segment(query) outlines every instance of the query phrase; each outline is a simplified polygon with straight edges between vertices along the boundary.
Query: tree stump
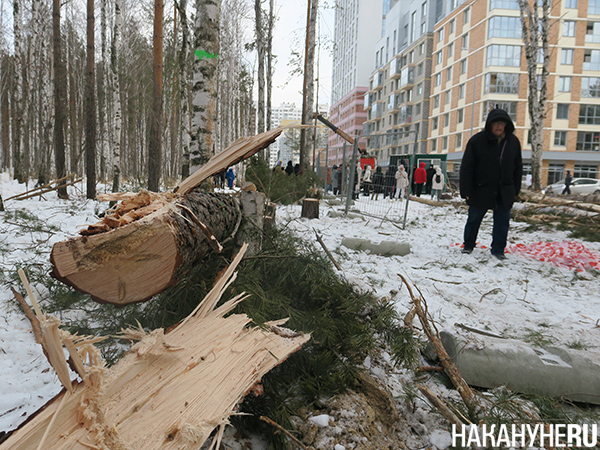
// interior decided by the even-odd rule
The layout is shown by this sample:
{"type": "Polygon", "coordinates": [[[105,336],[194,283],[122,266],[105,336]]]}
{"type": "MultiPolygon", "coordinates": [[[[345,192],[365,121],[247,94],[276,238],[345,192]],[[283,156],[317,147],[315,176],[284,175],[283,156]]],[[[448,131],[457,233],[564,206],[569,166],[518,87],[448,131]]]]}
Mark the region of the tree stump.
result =
{"type": "Polygon", "coordinates": [[[307,218],[311,219],[315,218],[319,218],[319,199],[308,198],[303,199],[301,215],[302,218],[307,218]]]}

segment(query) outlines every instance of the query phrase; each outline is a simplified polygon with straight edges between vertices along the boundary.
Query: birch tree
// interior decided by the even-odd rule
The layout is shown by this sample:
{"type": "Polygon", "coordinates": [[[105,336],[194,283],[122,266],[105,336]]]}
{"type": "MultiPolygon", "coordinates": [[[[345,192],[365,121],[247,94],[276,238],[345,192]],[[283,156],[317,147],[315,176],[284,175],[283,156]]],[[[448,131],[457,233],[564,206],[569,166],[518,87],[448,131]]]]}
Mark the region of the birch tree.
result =
{"type": "MultiPolygon", "coordinates": [[[[66,98],[65,91],[66,73],[64,63],[62,57],[62,40],[60,26],[61,17],[60,6],[60,0],[53,0],[53,9],[52,18],[53,28],[54,80],[54,141],[55,161],[57,178],[61,178],[66,175],[65,154],[65,146],[64,127],[66,98]]],[[[58,194],[59,198],[68,198],[66,187],[58,189],[58,194]]]]}
{"type": "Polygon", "coordinates": [[[255,21],[256,39],[257,61],[257,86],[258,90],[257,111],[257,133],[263,133],[265,129],[265,71],[264,64],[265,60],[264,37],[261,0],[255,0],[255,21]]]}
{"type": "Polygon", "coordinates": [[[154,20],[153,56],[154,78],[152,101],[152,107],[150,111],[150,125],[148,155],[148,188],[149,190],[158,192],[161,175],[162,155],[162,110],[163,106],[162,97],[163,85],[162,87],[163,67],[163,24],[164,4],[163,0],[154,0],[154,20]]]}
{"type": "Polygon", "coordinates": [[[267,55],[266,82],[266,126],[267,130],[270,130],[272,126],[272,89],[273,67],[273,57],[272,50],[274,26],[275,19],[274,14],[274,0],[269,0],[269,12],[267,24],[266,57],[267,55]]]}
{"type": "Polygon", "coordinates": [[[180,131],[182,151],[182,165],[181,174],[183,179],[187,178],[190,173],[190,135],[191,127],[190,88],[189,77],[190,73],[189,66],[191,61],[190,58],[189,44],[190,40],[189,25],[187,14],[187,0],[180,0],[179,4],[179,8],[181,27],[181,45],[179,55],[180,93],[180,106],[181,116],[180,131]]]}
{"type": "Polygon", "coordinates": [[[543,141],[543,128],[546,115],[547,83],[550,62],[549,35],[550,22],[549,18],[550,10],[550,0],[536,0],[532,3],[527,0],[519,0],[520,13],[528,76],[528,109],[530,120],[530,132],[532,150],[531,157],[532,179],[532,189],[537,191],[541,190],[541,172],[544,142],[543,141]],[[538,60],[541,51],[543,55],[543,62],[540,67],[538,60]]]}
{"type": "MultiPolygon", "coordinates": [[[[305,55],[305,63],[302,112],[302,124],[310,124],[312,121],[312,117],[314,98],[314,68],[316,35],[316,22],[318,10],[318,0],[309,0],[309,8],[307,14],[307,31],[305,55]]],[[[303,172],[309,170],[310,166],[310,145],[312,141],[313,128],[308,129],[302,129],[300,135],[300,167],[303,172]]]]}
{"type": "Polygon", "coordinates": [[[121,6],[121,0],[115,0],[114,9],[114,21],[113,36],[111,48],[111,82],[112,94],[111,98],[113,115],[112,146],[112,192],[118,192],[120,188],[121,160],[122,118],[122,111],[120,97],[121,88],[120,79],[118,71],[118,63],[120,55],[121,41],[121,27],[122,23],[121,6]]]}
{"type": "Polygon", "coordinates": [[[216,75],[217,59],[219,52],[219,34],[220,0],[196,0],[196,14],[194,28],[195,52],[197,56],[194,62],[194,70],[192,91],[193,101],[193,108],[192,129],[190,151],[190,174],[194,172],[208,161],[213,151],[216,111],[216,99],[217,79],[216,75]]]}
{"type": "Polygon", "coordinates": [[[13,0],[13,7],[14,53],[15,51],[14,64],[15,78],[14,82],[13,101],[13,122],[12,137],[14,178],[21,182],[26,182],[26,175],[23,170],[22,149],[21,135],[22,133],[23,108],[23,76],[22,27],[22,6],[20,0],[13,0]]]}

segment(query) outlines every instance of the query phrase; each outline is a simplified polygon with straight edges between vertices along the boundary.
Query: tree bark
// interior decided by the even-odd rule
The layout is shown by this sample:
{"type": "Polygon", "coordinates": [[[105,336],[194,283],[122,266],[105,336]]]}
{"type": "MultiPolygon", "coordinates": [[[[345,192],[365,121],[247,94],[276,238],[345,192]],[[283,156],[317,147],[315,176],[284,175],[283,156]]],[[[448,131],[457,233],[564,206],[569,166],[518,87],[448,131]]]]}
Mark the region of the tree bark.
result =
{"type": "Polygon", "coordinates": [[[12,135],[13,143],[13,156],[14,178],[21,182],[26,182],[26,175],[24,172],[24,166],[22,152],[22,132],[23,110],[23,53],[22,49],[23,45],[22,28],[22,8],[20,0],[13,0],[13,18],[14,36],[15,58],[14,57],[15,82],[13,98],[13,131],[12,135]]]}
{"type": "MultiPolygon", "coordinates": [[[[62,56],[62,40],[60,26],[60,0],[53,0],[53,37],[54,59],[54,90],[55,104],[54,139],[55,161],[57,174],[57,178],[63,178],[66,174],[64,126],[66,98],[65,89],[66,73],[62,56]]],[[[66,187],[57,190],[59,198],[68,198],[66,187]]]]}
{"type": "Polygon", "coordinates": [[[162,127],[163,105],[162,101],[163,81],[163,24],[164,4],[163,0],[155,0],[155,4],[153,51],[154,79],[152,109],[151,109],[148,156],[148,188],[153,191],[158,192],[160,183],[162,163],[162,127]]]}
{"type": "Polygon", "coordinates": [[[112,192],[118,192],[120,188],[121,160],[122,124],[122,109],[120,96],[121,88],[120,79],[118,69],[118,63],[121,51],[121,25],[122,21],[121,8],[121,0],[115,0],[114,23],[114,28],[112,45],[111,50],[111,59],[112,99],[114,122],[112,133],[113,138],[112,147],[112,192]]]}
{"type": "Polygon", "coordinates": [[[538,0],[534,1],[533,8],[528,0],[518,0],[519,4],[528,77],[528,108],[530,120],[530,132],[532,152],[531,157],[532,181],[532,190],[541,191],[541,177],[544,142],[543,134],[544,122],[546,115],[547,83],[550,61],[549,36],[550,22],[549,18],[550,6],[549,0],[540,0],[542,5],[538,6],[538,0]],[[538,68],[538,61],[540,45],[544,56],[541,73],[538,68]],[[538,8],[542,9],[542,17],[540,21],[538,8]],[[538,75],[540,79],[540,86],[538,86],[538,75]]]}
{"type": "Polygon", "coordinates": [[[97,301],[123,305],[146,300],[172,285],[197,262],[202,260],[213,248],[205,230],[219,242],[231,235],[240,219],[240,213],[237,201],[228,195],[193,191],[172,201],[166,197],[144,206],[148,209],[160,208],[148,216],[105,233],[75,238],[55,244],[51,253],[51,261],[54,268],[52,273],[56,278],[82,292],[90,294],[97,301]],[[204,224],[206,228],[201,227],[198,223],[204,224]]]}
{"type": "Polygon", "coordinates": [[[262,7],[261,0],[255,0],[255,18],[256,40],[257,57],[258,61],[257,68],[258,97],[257,106],[257,133],[261,133],[265,131],[265,85],[265,71],[264,66],[265,56],[263,30],[262,7]]]}
{"type": "MultiPolygon", "coordinates": [[[[307,28],[305,58],[302,116],[302,124],[307,125],[312,123],[312,113],[314,98],[314,66],[315,54],[316,32],[316,23],[318,8],[318,0],[309,0],[307,15],[307,28]]],[[[303,128],[300,132],[300,161],[301,171],[308,171],[310,168],[310,145],[312,142],[312,128],[303,128]]]]}
{"type": "Polygon", "coordinates": [[[86,197],[93,200],[96,196],[96,108],[95,85],[95,69],[94,54],[95,50],[94,35],[95,26],[94,5],[94,0],[87,0],[87,41],[86,64],[85,106],[85,118],[86,116],[85,133],[86,138],[85,145],[85,170],[87,179],[86,188],[86,197]]]}

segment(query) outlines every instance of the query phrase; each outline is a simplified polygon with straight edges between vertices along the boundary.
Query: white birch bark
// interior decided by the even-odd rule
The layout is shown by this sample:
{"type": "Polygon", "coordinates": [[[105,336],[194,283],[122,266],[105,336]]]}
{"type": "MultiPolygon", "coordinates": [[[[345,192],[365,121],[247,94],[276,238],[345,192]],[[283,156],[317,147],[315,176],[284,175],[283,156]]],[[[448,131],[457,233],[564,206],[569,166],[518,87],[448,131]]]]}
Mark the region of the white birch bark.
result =
{"type": "Polygon", "coordinates": [[[113,38],[111,52],[112,104],[113,114],[113,129],[112,134],[113,138],[112,145],[112,191],[117,193],[120,189],[121,159],[121,146],[122,112],[120,97],[120,93],[121,89],[118,68],[118,63],[121,51],[121,35],[122,17],[121,8],[122,4],[121,0],[115,0],[114,11],[114,23],[113,38]]]}
{"type": "Polygon", "coordinates": [[[257,64],[258,102],[257,100],[257,133],[261,133],[265,131],[265,82],[265,71],[264,64],[265,60],[264,37],[261,0],[255,0],[255,24],[256,34],[257,64]]]}
{"type": "Polygon", "coordinates": [[[220,0],[196,0],[196,14],[194,30],[195,51],[203,51],[209,55],[202,58],[196,57],[194,63],[194,70],[192,92],[193,101],[192,132],[190,146],[190,174],[194,172],[208,161],[214,150],[214,137],[216,113],[216,94],[217,82],[216,71],[219,52],[219,36],[220,0]]]}
{"type": "Polygon", "coordinates": [[[187,15],[187,0],[180,0],[179,4],[180,9],[182,41],[179,56],[180,84],[181,118],[180,131],[182,151],[182,179],[188,178],[190,171],[190,157],[191,117],[190,98],[191,88],[189,80],[190,76],[189,66],[191,61],[189,47],[190,40],[189,23],[187,15]]]}
{"type": "Polygon", "coordinates": [[[544,120],[546,116],[547,84],[550,63],[549,32],[550,25],[549,14],[551,5],[549,0],[536,0],[533,9],[528,0],[518,0],[519,4],[528,77],[528,108],[530,119],[530,132],[532,150],[531,157],[532,179],[532,189],[539,191],[541,187],[541,174],[544,142],[543,137],[544,120]],[[544,57],[541,68],[538,63],[538,56],[541,48],[544,57]],[[539,16],[540,9],[542,14],[541,20],[539,16]],[[540,79],[540,84],[538,87],[538,75],[540,79]]]}
{"type": "MultiPolygon", "coordinates": [[[[310,124],[312,120],[314,97],[314,68],[316,35],[316,22],[318,7],[318,0],[311,0],[311,5],[307,29],[307,43],[305,53],[305,65],[302,120],[302,124],[310,124]]],[[[310,147],[313,139],[312,138],[313,128],[308,129],[302,129],[300,133],[300,165],[302,171],[307,171],[310,166],[310,147]]]]}
{"type": "Polygon", "coordinates": [[[14,105],[13,110],[15,114],[15,119],[13,123],[13,160],[14,178],[21,182],[25,182],[25,175],[23,172],[22,149],[21,135],[22,131],[23,97],[23,81],[22,72],[23,68],[22,64],[23,60],[22,43],[22,5],[20,0],[13,0],[13,26],[14,34],[15,62],[15,74],[14,105]]]}

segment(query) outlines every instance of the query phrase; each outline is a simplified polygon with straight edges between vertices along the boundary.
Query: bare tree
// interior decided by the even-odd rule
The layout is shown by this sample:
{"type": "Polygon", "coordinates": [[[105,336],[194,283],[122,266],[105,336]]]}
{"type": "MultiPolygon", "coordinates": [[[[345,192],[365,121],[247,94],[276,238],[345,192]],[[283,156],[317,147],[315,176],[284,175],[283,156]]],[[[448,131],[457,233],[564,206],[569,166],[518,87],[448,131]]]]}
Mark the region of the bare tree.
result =
{"type": "Polygon", "coordinates": [[[181,45],[178,58],[180,77],[180,109],[181,113],[180,118],[180,129],[182,152],[182,165],[181,174],[184,179],[188,177],[190,173],[190,133],[191,129],[190,86],[189,80],[190,76],[189,66],[190,58],[189,44],[190,40],[189,25],[187,14],[187,0],[180,0],[179,4],[179,8],[181,27],[181,45]]]}
{"type": "Polygon", "coordinates": [[[120,57],[122,16],[121,11],[121,0],[115,0],[114,9],[114,21],[113,36],[111,48],[111,77],[113,121],[112,138],[113,136],[112,147],[112,191],[117,193],[120,189],[121,161],[122,118],[122,109],[120,97],[121,86],[118,68],[118,62],[120,57]]]}
{"type": "Polygon", "coordinates": [[[190,165],[190,173],[194,173],[197,169],[206,163],[213,152],[216,111],[216,99],[217,81],[216,72],[219,49],[220,0],[196,0],[196,15],[194,27],[196,58],[194,64],[194,71],[192,91],[193,101],[193,111],[190,153],[191,158],[190,165]]]}
{"type": "Polygon", "coordinates": [[[158,191],[161,175],[162,153],[161,137],[162,125],[162,110],[163,106],[162,97],[163,57],[163,24],[164,4],[163,0],[155,0],[154,17],[153,59],[154,73],[154,79],[151,114],[148,152],[148,189],[152,191],[158,191]]]}
{"type": "Polygon", "coordinates": [[[95,48],[94,34],[95,30],[94,0],[87,0],[87,34],[86,72],[85,95],[85,134],[86,138],[85,145],[85,158],[86,186],[86,198],[93,199],[96,195],[96,107],[95,84],[95,60],[94,56],[95,48]]]}
{"type": "MultiPolygon", "coordinates": [[[[318,10],[318,0],[309,0],[308,4],[307,19],[307,28],[305,56],[302,115],[302,124],[306,125],[311,123],[312,119],[314,96],[314,66],[316,38],[316,22],[318,10]]],[[[312,138],[313,128],[302,129],[300,135],[300,167],[303,172],[309,170],[310,166],[310,148],[313,140],[312,138]]]]}
{"type": "MultiPolygon", "coordinates": [[[[64,63],[62,59],[62,42],[60,26],[61,15],[60,10],[60,0],[53,0],[53,40],[54,62],[54,105],[55,109],[54,116],[54,145],[56,169],[58,179],[66,176],[64,126],[66,101],[65,86],[66,76],[64,63]]],[[[58,194],[60,198],[68,198],[66,187],[58,189],[58,194]]]]}
{"type": "Polygon", "coordinates": [[[274,26],[275,19],[274,14],[274,0],[269,0],[269,12],[267,24],[267,31],[266,54],[267,58],[266,79],[266,129],[270,130],[272,125],[271,121],[272,119],[272,89],[273,67],[273,57],[272,50],[274,26]]]}
{"type": "Polygon", "coordinates": [[[261,133],[265,131],[265,78],[265,67],[264,69],[265,55],[263,29],[262,9],[261,0],[255,0],[255,25],[256,35],[257,65],[258,100],[257,103],[257,132],[261,133]]]}
{"type": "Polygon", "coordinates": [[[13,21],[15,56],[14,60],[15,82],[13,93],[13,127],[12,131],[13,143],[13,158],[14,178],[21,182],[26,182],[26,175],[23,170],[22,147],[22,132],[23,110],[23,76],[22,25],[22,6],[20,0],[13,0],[13,21]]]}
{"type": "Polygon", "coordinates": [[[547,83],[550,62],[549,35],[550,22],[549,18],[550,8],[550,0],[519,0],[520,14],[527,67],[528,79],[528,108],[530,119],[530,132],[532,150],[531,157],[532,179],[532,189],[539,191],[541,187],[541,172],[543,152],[543,128],[546,115],[547,83]],[[543,55],[543,62],[540,69],[539,63],[540,51],[543,55]]]}

